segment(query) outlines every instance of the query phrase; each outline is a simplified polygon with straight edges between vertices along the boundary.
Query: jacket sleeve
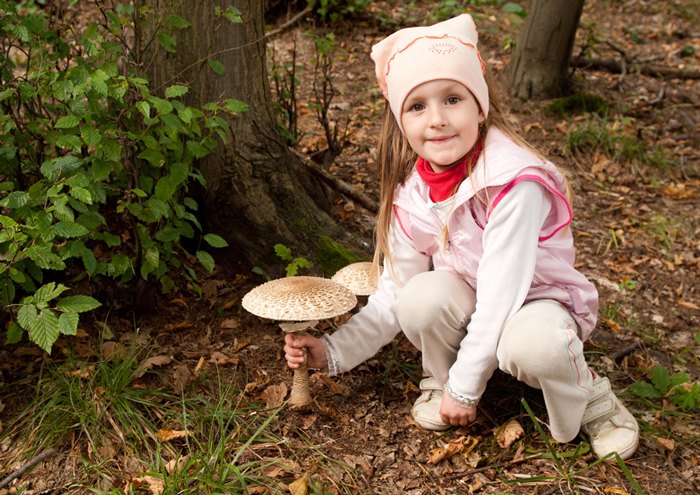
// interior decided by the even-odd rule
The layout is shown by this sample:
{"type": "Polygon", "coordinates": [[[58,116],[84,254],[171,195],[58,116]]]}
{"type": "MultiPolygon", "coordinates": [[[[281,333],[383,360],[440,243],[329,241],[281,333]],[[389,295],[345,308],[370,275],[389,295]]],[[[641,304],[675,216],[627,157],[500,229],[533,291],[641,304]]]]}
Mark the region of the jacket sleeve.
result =
{"type": "Polygon", "coordinates": [[[518,311],[523,304],[531,286],[535,270],[540,232],[551,210],[551,199],[543,186],[533,181],[524,181],[515,186],[494,209],[483,231],[483,255],[477,270],[476,308],[467,327],[467,333],[461,343],[455,363],[450,369],[447,390],[457,401],[467,404],[476,403],[483,394],[488,380],[498,366],[496,351],[502,330],[507,320],[518,311]]]}
{"type": "Polygon", "coordinates": [[[398,225],[394,216],[389,235],[392,256],[391,265],[386,262],[375,293],[369,297],[367,305],[351,318],[333,334],[322,337],[326,345],[329,362],[329,373],[333,375],[350,370],[374,355],[397,335],[400,329],[392,308],[398,289],[416,274],[428,270],[430,261],[429,257],[415,250],[411,242],[398,225]]]}

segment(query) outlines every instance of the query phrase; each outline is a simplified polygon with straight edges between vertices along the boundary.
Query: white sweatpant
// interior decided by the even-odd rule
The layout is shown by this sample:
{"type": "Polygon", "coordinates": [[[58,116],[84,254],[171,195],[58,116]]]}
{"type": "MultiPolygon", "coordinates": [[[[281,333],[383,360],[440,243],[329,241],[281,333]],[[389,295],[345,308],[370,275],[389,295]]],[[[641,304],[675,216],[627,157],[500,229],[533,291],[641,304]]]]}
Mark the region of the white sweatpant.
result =
{"type": "MultiPolygon", "coordinates": [[[[578,335],[575,321],[562,305],[552,300],[538,300],[526,304],[505,323],[496,352],[500,369],[532,387],[542,390],[549,417],[552,437],[561,442],[571,441],[579,432],[583,415],[592,389],[592,377],[583,353],[583,344],[578,335]]],[[[404,334],[421,351],[424,375],[434,377],[441,385],[447,381],[449,371],[456,358],[462,340],[466,334],[466,326],[475,308],[475,291],[457,275],[442,271],[432,271],[418,274],[399,290],[393,310],[404,334]]]]}

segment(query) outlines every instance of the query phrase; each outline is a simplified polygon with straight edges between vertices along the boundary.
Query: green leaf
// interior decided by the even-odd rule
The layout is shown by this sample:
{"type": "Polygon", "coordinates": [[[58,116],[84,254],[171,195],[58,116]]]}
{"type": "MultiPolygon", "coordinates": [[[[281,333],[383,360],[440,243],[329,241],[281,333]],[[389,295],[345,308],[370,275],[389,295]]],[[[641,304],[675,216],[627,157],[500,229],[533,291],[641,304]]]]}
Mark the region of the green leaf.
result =
{"type": "Polygon", "coordinates": [[[208,150],[197,141],[188,140],[186,144],[188,151],[196,158],[201,158],[209,154],[209,150],[208,150]]]}
{"type": "Polygon", "coordinates": [[[65,297],[59,300],[56,305],[56,308],[65,313],[80,313],[90,311],[95,309],[101,305],[101,303],[92,297],[83,295],[78,295],[72,296],[65,297]]]}
{"type": "Polygon", "coordinates": [[[160,98],[155,97],[151,97],[149,100],[158,113],[161,117],[168,114],[172,113],[173,109],[172,103],[167,100],[160,98]]]}
{"type": "Polygon", "coordinates": [[[46,269],[62,270],[65,269],[65,264],[61,258],[52,252],[50,247],[45,245],[35,245],[24,250],[24,254],[33,261],[39,268],[46,269]]]}
{"type": "Polygon", "coordinates": [[[48,160],[42,163],[40,170],[43,176],[50,180],[55,180],[62,176],[66,177],[72,174],[79,169],[83,164],[83,160],[74,155],[66,155],[61,157],[48,160]]]}
{"type": "Polygon", "coordinates": [[[66,312],[59,315],[58,322],[59,330],[61,334],[74,336],[77,334],[77,330],[79,319],[78,313],[70,312],[66,312]]]}
{"type": "Polygon", "coordinates": [[[165,157],[159,150],[153,149],[145,149],[137,155],[137,159],[138,158],[145,160],[155,167],[162,167],[165,162],[165,157]]]}
{"type": "Polygon", "coordinates": [[[229,245],[226,240],[219,236],[211,233],[204,235],[204,240],[211,246],[215,248],[223,248],[229,245]]]}
{"type": "Polygon", "coordinates": [[[205,268],[210,272],[214,269],[215,261],[213,257],[209,253],[200,250],[196,252],[196,257],[205,268]]]}
{"type": "Polygon", "coordinates": [[[99,131],[92,127],[86,127],[81,128],[81,136],[86,145],[91,146],[96,146],[101,141],[102,137],[99,131]]]}
{"type": "Polygon", "coordinates": [[[80,123],[81,119],[74,115],[67,115],[59,118],[53,126],[57,129],[68,129],[76,127],[80,123]]]}
{"type": "Polygon", "coordinates": [[[35,292],[34,297],[34,302],[38,305],[45,304],[54,299],[67,290],[69,288],[62,284],[58,284],[51,282],[42,286],[35,292]]]}
{"type": "Polygon", "coordinates": [[[291,250],[283,244],[275,244],[274,247],[275,253],[278,257],[284,261],[291,261],[293,258],[291,250]]]}
{"type": "Polygon", "coordinates": [[[166,88],[165,93],[166,98],[174,98],[179,97],[185,94],[189,91],[189,87],[182,85],[174,85],[166,88]]]}
{"type": "Polygon", "coordinates": [[[655,388],[662,394],[664,394],[668,392],[672,385],[671,378],[669,371],[664,367],[658,364],[652,371],[652,382],[655,388]]]}
{"type": "Polygon", "coordinates": [[[636,395],[643,398],[655,399],[663,397],[663,394],[658,391],[653,385],[647,382],[639,381],[633,383],[629,386],[629,390],[636,395]]]}
{"type": "Polygon", "coordinates": [[[150,117],[150,105],[148,102],[141,100],[143,101],[138,101],[135,105],[136,107],[139,111],[144,117],[144,118],[149,119],[150,117]]]}
{"type": "Polygon", "coordinates": [[[71,238],[84,236],[89,234],[89,230],[84,226],[80,224],[72,222],[66,221],[61,221],[56,223],[53,227],[53,229],[56,235],[66,238],[71,238]]]}
{"type": "Polygon", "coordinates": [[[191,24],[185,18],[175,14],[172,14],[167,17],[165,21],[167,25],[176,29],[183,29],[189,27],[191,24]]]}
{"type": "Polygon", "coordinates": [[[208,58],[210,59],[207,59],[207,63],[214,73],[220,76],[224,74],[225,70],[225,67],[223,63],[218,60],[212,58],[208,58]]]}
{"type": "Polygon", "coordinates": [[[56,315],[51,309],[44,309],[39,314],[29,330],[29,338],[46,352],[50,353],[52,347],[59,335],[59,323],[56,315]]]}
{"type": "Polygon", "coordinates": [[[237,114],[242,113],[248,111],[249,107],[246,103],[236,99],[227,99],[223,102],[224,104],[224,108],[229,112],[233,114],[237,114]]]}
{"type": "Polygon", "coordinates": [[[20,326],[26,330],[30,329],[34,323],[37,317],[37,311],[36,307],[32,304],[21,305],[17,315],[17,320],[20,326]]]}
{"type": "Polygon", "coordinates": [[[175,52],[176,42],[175,38],[172,36],[163,32],[158,32],[158,39],[161,46],[166,51],[171,53],[175,52]]]}
{"type": "Polygon", "coordinates": [[[518,3],[512,2],[508,2],[502,6],[502,10],[508,12],[513,13],[521,17],[526,17],[526,10],[518,3]]]}
{"type": "Polygon", "coordinates": [[[82,187],[71,187],[70,191],[70,195],[76,199],[84,203],[88,204],[92,204],[93,200],[92,196],[89,190],[82,187]]]}
{"type": "Polygon", "coordinates": [[[30,196],[27,192],[23,191],[14,191],[7,196],[3,202],[6,207],[12,209],[16,209],[26,205],[30,201],[30,196]]]}
{"type": "Polygon", "coordinates": [[[6,335],[6,343],[10,345],[16,344],[20,342],[23,334],[23,329],[19,324],[15,323],[11,323],[6,335]]]}

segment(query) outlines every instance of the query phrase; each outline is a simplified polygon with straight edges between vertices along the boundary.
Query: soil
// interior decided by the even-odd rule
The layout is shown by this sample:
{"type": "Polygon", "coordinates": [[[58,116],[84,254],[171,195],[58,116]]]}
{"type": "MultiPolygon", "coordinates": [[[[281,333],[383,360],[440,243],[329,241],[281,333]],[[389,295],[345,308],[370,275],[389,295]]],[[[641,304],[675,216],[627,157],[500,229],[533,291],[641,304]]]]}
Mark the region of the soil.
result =
{"type": "MultiPolygon", "coordinates": [[[[691,382],[700,380],[700,214],[700,162],[699,158],[700,82],[697,78],[664,78],[641,74],[637,64],[698,71],[700,60],[697,1],[587,1],[573,52],[627,62],[627,73],[617,74],[602,70],[576,69],[573,80],[576,92],[599,96],[611,110],[608,117],[570,110],[559,115],[548,108],[552,101],[509,101],[510,110],[526,138],[569,172],[575,196],[573,228],[577,244],[577,266],[599,287],[601,303],[598,327],[586,345],[591,366],[607,376],[643,426],[639,452],[624,464],[642,491],[638,492],[618,463],[595,464],[591,453],[579,454],[574,466],[580,471],[568,486],[557,473],[554,460],[528,458],[548,449],[520,401],[524,397],[540,421],[547,422],[541,395],[498,372],[491,381],[475,425],[440,433],[423,431],[414,424],[408,411],[418,394],[415,384],[421,373],[418,354],[402,337],[353,371],[332,379],[319,372],[312,376],[313,410],[301,413],[285,409],[280,414],[291,444],[302,441],[294,432],[302,430],[306,440],[323,447],[326,456],[353,468],[355,487],[350,493],[395,494],[506,493],[519,494],[590,493],[700,494],[700,421],[697,412],[682,414],[668,401],[651,403],[625,391],[634,381],[649,380],[656,364],[687,374],[691,382]],[[573,152],[567,143],[592,121],[603,127],[600,138],[628,144],[639,151],[632,159],[591,144],[573,152]],[[525,429],[524,436],[506,449],[495,442],[495,433],[511,418],[517,418],[525,429]],[[431,457],[449,444],[464,453],[431,464],[431,457]],[[522,477],[554,477],[541,482],[513,483],[522,477]],[[663,159],[649,159],[657,146],[663,159]]],[[[179,364],[195,369],[200,358],[221,352],[237,360],[220,366],[226,377],[244,387],[249,400],[270,400],[270,387],[291,384],[291,375],[283,364],[279,327],[242,311],[241,296],[263,280],[252,273],[236,273],[223,263],[203,280],[201,297],[183,285],[176,297],[159,298],[156,311],[114,311],[108,318],[118,340],[140,335],[150,337],[154,354],[173,356],[173,362],[160,371],[171,374],[179,364]]],[[[348,142],[328,171],[376,200],[378,187],[374,153],[383,107],[368,54],[370,46],[400,26],[421,23],[444,2],[430,3],[373,2],[369,14],[334,29],[339,50],[334,61],[334,81],[337,91],[331,114],[339,126],[348,125],[348,142]]],[[[276,25],[284,29],[271,40],[280,58],[288,55],[294,42],[305,70],[300,70],[299,150],[321,162],[327,142],[307,102],[312,101],[313,47],[304,22],[286,28],[281,18],[276,25]]],[[[523,20],[493,5],[474,7],[483,57],[503,83],[510,50],[523,20]]],[[[348,198],[341,198],[331,214],[371,244],[373,214],[348,198]]],[[[65,479],[63,459],[48,460],[21,478],[34,480],[34,494],[51,479],[65,479]]],[[[2,349],[2,361],[37,363],[43,359],[29,347],[2,349]]],[[[302,471],[314,469],[314,455],[296,454],[302,471]]],[[[574,451],[582,439],[554,447],[561,453],[574,451]]],[[[6,423],[15,410],[7,401],[0,416],[6,423]]],[[[91,346],[88,334],[68,346],[91,346]]],[[[342,324],[342,318],[324,323],[326,332],[342,324]]]]}

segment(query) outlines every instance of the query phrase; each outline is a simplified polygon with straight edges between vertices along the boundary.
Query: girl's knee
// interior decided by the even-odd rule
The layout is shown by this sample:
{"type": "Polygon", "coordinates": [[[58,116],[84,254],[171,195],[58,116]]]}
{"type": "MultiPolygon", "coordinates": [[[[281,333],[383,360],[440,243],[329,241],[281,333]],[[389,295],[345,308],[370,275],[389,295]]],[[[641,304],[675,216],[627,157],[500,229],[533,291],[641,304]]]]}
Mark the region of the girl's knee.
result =
{"type": "Polygon", "coordinates": [[[424,333],[444,325],[455,327],[463,326],[469,316],[473,313],[475,304],[475,293],[458,275],[448,272],[438,271],[422,272],[413,277],[398,291],[393,310],[402,329],[410,338],[413,333],[424,333]]]}

